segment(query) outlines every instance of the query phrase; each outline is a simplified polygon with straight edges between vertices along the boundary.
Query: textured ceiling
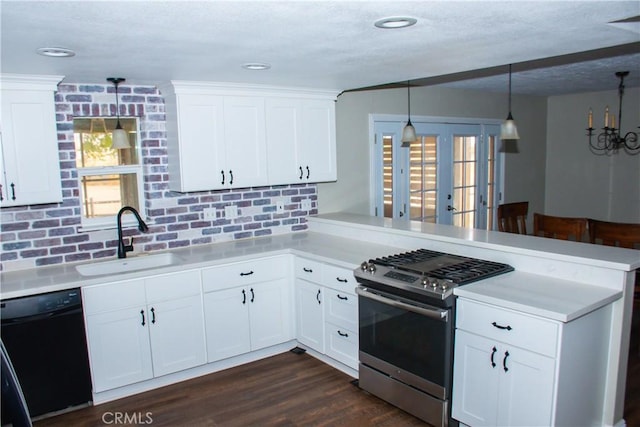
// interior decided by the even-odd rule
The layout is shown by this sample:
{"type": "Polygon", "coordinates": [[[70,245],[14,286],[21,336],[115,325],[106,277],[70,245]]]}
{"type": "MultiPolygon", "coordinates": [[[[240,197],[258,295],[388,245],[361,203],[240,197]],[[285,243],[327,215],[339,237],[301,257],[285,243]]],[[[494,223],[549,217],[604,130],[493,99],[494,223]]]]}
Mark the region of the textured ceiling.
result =
{"type": "MultiPolygon", "coordinates": [[[[208,1],[4,1],[0,3],[1,25],[1,71],[5,73],[60,74],[69,82],[102,82],[108,76],[125,76],[130,84],[156,84],[172,80],[196,80],[310,87],[342,91],[411,80],[419,84],[434,84],[430,78],[493,68],[493,74],[450,83],[441,78],[438,83],[459,87],[499,91],[506,91],[506,63],[525,64],[530,61],[640,42],[639,22],[630,18],[640,15],[639,1],[208,1]],[[375,28],[373,23],[380,18],[399,15],[415,17],[418,21],[413,27],[393,30],[375,28]],[[34,53],[39,47],[62,47],[76,50],[76,56],[69,58],[45,58],[34,53]],[[246,62],[266,62],[272,66],[268,71],[250,71],[240,68],[246,62]]],[[[513,89],[515,93],[552,94],[611,89],[618,87],[614,72],[623,68],[631,71],[627,86],[640,85],[640,60],[637,45],[632,45],[632,52],[621,55],[533,69],[514,67],[513,89]]]]}

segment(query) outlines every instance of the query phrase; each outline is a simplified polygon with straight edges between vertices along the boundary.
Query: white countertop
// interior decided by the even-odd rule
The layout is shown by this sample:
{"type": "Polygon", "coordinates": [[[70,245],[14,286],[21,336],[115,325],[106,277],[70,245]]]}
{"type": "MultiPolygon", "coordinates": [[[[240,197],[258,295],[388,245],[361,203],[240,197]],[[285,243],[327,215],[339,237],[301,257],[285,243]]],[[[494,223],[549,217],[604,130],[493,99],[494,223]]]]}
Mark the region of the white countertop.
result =
{"type": "Polygon", "coordinates": [[[640,250],[629,249],[586,243],[580,243],[555,239],[493,231],[466,228],[447,225],[427,223],[402,219],[393,219],[337,212],[324,214],[309,218],[309,224],[344,224],[364,232],[377,229],[393,235],[404,236],[411,236],[422,235],[429,240],[470,246],[487,249],[496,249],[512,253],[539,258],[549,258],[574,263],[608,268],[625,271],[630,271],[640,268],[640,250]]]}
{"type": "MultiPolygon", "coordinates": [[[[80,275],[72,264],[1,273],[0,298],[6,299],[84,286],[174,272],[226,263],[245,261],[258,257],[285,254],[308,256],[319,261],[329,262],[350,269],[355,268],[364,260],[405,251],[406,249],[309,231],[304,232],[242,240],[172,250],[183,262],[177,265],[113,275],[92,276],[88,277],[80,275]]],[[[515,271],[510,273],[463,286],[455,290],[454,294],[508,308],[565,322],[569,321],[622,297],[622,291],[583,284],[575,281],[557,279],[552,277],[515,271]]],[[[447,239],[454,243],[466,238],[478,244],[503,245],[510,235],[503,233],[497,237],[481,231],[442,226],[431,229],[427,223],[422,227],[430,232],[415,230],[415,222],[394,222],[373,218],[363,221],[362,216],[334,215],[327,217],[314,218],[314,221],[343,221],[349,227],[365,227],[370,230],[378,227],[391,228],[396,232],[409,233],[414,236],[427,233],[429,239],[447,239]],[[477,235],[484,235],[484,239],[476,240],[477,235]]],[[[601,262],[614,263],[621,271],[636,265],[634,257],[638,251],[622,250],[601,262]]],[[[510,248],[506,250],[534,251],[543,248],[510,248]]],[[[564,255],[576,258],[578,254],[564,255]]]]}
{"type": "MultiPolygon", "coordinates": [[[[325,261],[347,268],[355,268],[365,260],[403,251],[404,249],[309,232],[305,232],[233,241],[173,250],[169,251],[183,260],[181,264],[114,275],[81,276],[74,266],[87,263],[66,264],[2,273],[0,277],[0,298],[5,299],[55,291],[96,284],[142,277],[225,263],[244,261],[257,257],[284,254],[308,255],[319,261],[325,261]]],[[[112,260],[112,257],[93,262],[112,260]]]]}
{"type": "Polygon", "coordinates": [[[593,286],[570,281],[514,271],[509,273],[473,283],[454,289],[455,295],[546,318],[563,322],[568,322],[617,300],[622,296],[622,291],[608,288],[593,286]]]}

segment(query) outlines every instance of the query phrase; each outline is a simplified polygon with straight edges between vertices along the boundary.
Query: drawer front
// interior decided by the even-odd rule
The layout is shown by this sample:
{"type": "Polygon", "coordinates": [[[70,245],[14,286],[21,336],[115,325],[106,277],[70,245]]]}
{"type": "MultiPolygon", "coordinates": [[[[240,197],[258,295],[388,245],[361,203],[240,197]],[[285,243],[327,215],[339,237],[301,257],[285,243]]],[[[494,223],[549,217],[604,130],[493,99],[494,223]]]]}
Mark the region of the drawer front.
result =
{"type": "Polygon", "coordinates": [[[204,292],[208,292],[257,283],[260,283],[282,278],[287,277],[289,269],[289,257],[285,256],[280,256],[276,257],[271,257],[207,268],[202,270],[202,280],[204,292]]]}
{"type": "Polygon", "coordinates": [[[353,270],[343,268],[330,265],[324,265],[323,274],[323,285],[327,286],[339,291],[349,293],[355,295],[355,288],[357,287],[357,283],[353,274],[353,270]]]}
{"type": "Polygon", "coordinates": [[[336,325],[341,326],[354,331],[358,329],[358,309],[357,298],[356,296],[346,292],[337,291],[329,288],[325,288],[324,302],[325,316],[326,320],[336,325]]]}
{"type": "Polygon", "coordinates": [[[463,330],[505,343],[552,357],[556,356],[559,326],[556,322],[498,307],[458,297],[457,303],[456,328],[463,330]]]}
{"type": "Polygon", "coordinates": [[[325,347],[326,355],[354,369],[358,370],[358,337],[357,333],[343,327],[327,322],[325,326],[325,347]]]}
{"type": "Polygon", "coordinates": [[[130,307],[145,307],[146,301],[144,283],[144,279],[138,279],[85,287],[82,288],[83,306],[83,312],[87,315],[117,310],[130,307]]]}
{"type": "Polygon", "coordinates": [[[150,277],[145,280],[146,295],[148,303],[153,303],[170,300],[199,295],[201,293],[200,270],[192,270],[190,271],[182,272],[150,277]]]}
{"type": "Polygon", "coordinates": [[[324,265],[320,262],[311,260],[306,258],[296,257],[294,265],[294,273],[296,278],[300,278],[314,283],[321,284],[322,282],[322,272],[324,265]]]}

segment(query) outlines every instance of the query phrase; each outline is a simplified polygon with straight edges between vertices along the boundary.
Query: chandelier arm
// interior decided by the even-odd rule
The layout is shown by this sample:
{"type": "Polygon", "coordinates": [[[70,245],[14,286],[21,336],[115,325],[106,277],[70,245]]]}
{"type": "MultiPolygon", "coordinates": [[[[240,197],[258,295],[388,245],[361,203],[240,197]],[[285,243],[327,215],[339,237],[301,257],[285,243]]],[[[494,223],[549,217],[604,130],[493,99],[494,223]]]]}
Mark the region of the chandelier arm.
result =
{"type": "Polygon", "coordinates": [[[640,143],[638,143],[638,137],[637,133],[630,131],[631,132],[627,132],[622,140],[622,142],[624,145],[626,150],[629,151],[633,152],[637,150],[640,150],[640,143]]]}

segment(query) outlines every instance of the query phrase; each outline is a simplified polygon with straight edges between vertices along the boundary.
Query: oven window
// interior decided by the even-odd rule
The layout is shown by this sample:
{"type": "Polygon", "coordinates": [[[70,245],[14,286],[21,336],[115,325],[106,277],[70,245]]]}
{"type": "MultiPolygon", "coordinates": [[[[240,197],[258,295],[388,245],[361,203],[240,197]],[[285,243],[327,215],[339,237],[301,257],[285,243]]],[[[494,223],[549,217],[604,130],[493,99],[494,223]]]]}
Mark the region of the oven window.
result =
{"type": "Polygon", "coordinates": [[[448,350],[450,322],[436,320],[413,312],[393,307],[367,298],[359,297],[359,331],[360,351],[368,354],[438,385],[446,387],[445,378],[448,367],[445,359],[452,356],[448,350]]]}

